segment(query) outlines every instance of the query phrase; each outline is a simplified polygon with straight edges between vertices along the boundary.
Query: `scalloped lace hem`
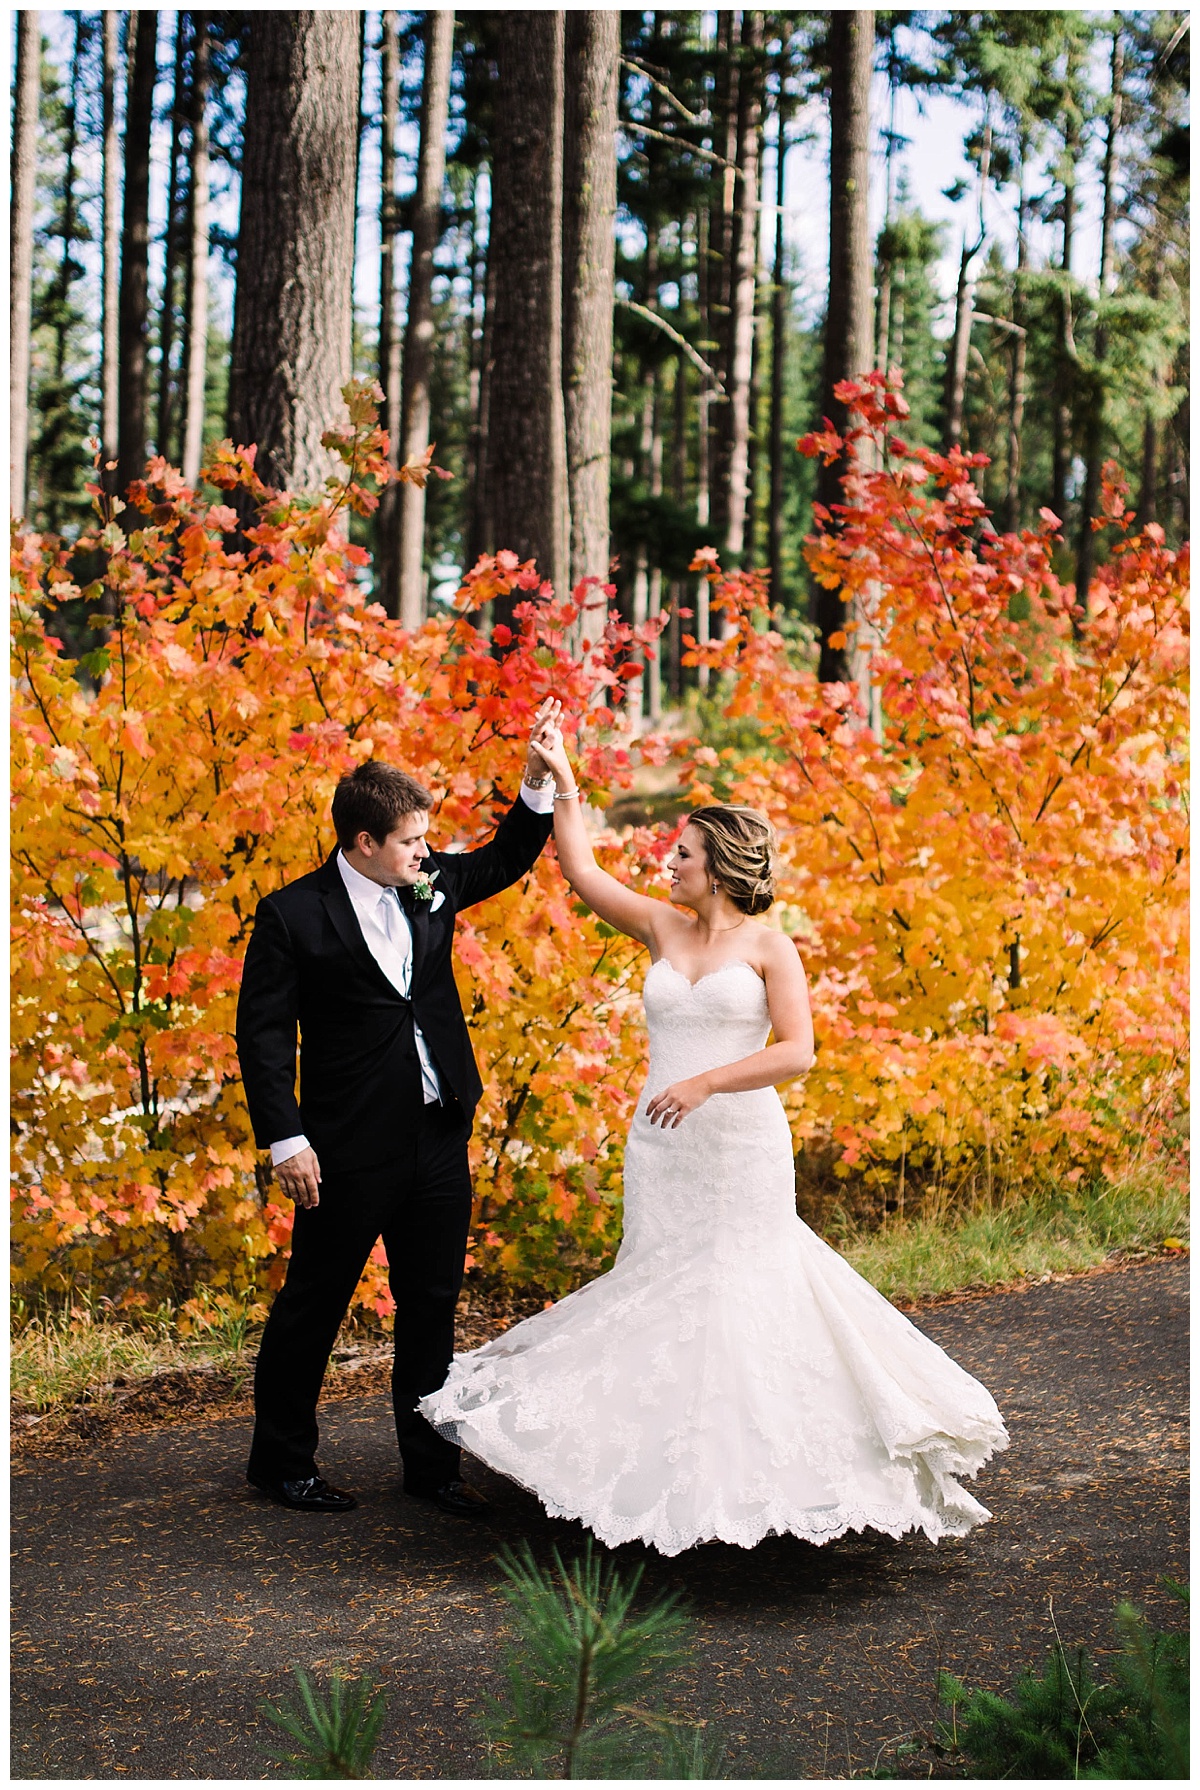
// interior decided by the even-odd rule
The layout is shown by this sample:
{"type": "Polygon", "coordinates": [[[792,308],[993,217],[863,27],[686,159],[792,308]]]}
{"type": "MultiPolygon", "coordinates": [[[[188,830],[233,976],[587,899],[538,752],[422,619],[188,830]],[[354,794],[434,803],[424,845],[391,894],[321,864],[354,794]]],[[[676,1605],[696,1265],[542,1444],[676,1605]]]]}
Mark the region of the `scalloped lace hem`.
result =
{"type": "MultiPolygon", "coordinates": [[[[907,1448],[892,1458],[917,1470],[923,1467],[933,1480],[937,1491],[927,1503],[915,1490],[911,1500],[896,1504],[840,1502],[834,1505],[793,1508],[782,1492],[743,1522],[715,1509],[697,1515],[684,1530],[666,1520],[651,1506],[635,1517],[625,1517],[574,1492],[537,1483],[535,1463],[506,1460],[503,1448],[488,1448],[488,1440],[472,1433],[470,1423],[435,1419],[427,1408],[424,1413],[435,1429],[491,1469],[536,1496],[550,1517],[582,1523],[608,1548],[638,1541],[669,1557],[713,1541],[750,1549],[771,1535],[790,1535],[820,1547],[849,1532],[875,1531],[896,1540],[918,1530],[932,1542],[963,1537],[992,1518],[992,1514],[947,1472],[945,1441],[927,1451],[907,1448]]],[[[1010,1445],[1003,1427],[989,1438],[972,1438],[969,1461],[959,1454],[952,1472],[972,1478],[990,1458],[1010,1445]]],[[[422,1405],[431,1406],[439,1395],[433,1394],[422,1405]]]]}

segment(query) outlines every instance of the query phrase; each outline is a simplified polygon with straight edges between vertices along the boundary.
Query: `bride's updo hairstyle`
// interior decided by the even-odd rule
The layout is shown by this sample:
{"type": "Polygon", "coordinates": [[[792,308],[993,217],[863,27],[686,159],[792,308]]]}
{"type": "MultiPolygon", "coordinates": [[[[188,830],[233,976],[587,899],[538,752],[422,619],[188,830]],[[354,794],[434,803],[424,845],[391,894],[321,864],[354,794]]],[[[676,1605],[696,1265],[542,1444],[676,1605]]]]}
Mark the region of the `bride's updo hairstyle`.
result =
{"type": "Polygon", "coordinates": [[[688,823],[702,835],[709,873],[741,911],[752,917],[767,912],[775,898],[776,854],[774,828],[763,814],[749,807],[712,805],[701,808],[688,815],[688,823]]]}

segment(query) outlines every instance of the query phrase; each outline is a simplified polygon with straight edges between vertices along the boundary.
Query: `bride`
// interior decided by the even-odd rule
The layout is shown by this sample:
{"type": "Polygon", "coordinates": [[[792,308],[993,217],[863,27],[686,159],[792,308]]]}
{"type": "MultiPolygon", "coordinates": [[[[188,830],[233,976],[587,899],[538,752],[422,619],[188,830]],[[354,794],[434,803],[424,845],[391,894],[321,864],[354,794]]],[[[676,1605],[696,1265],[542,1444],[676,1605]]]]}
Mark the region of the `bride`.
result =
{"type": "Polygon", "coordinates": [[[789,1533],[817,1544],[866,1527],[895,1536],[920,1528],[931,1540],[965,1534],[990,1514],[960,1483],[1009,1440],[991,1395],[898,1312],[796,1216],[793,1142],[776,1087],[810,1068],[814,1047],[805,976],[792,941],[756,921],[773,900],[773,839],[768,821],[750,808],[707,806],[690,815],[670,864],[670,901],[641,896],[601,869],[594,861],[555,705],[535,747],[555,779],[555,842],[562,871],[573,889],[600,918],[648,947],[652,960],[643,986],[650,1041],[649,1075],[625,1144],[623,1241],[611,1271],[477,1350],[456,1357],[445,1385],[418,1407],[433,1424],[490,1467],[533,1491],[552,1516],[580,1520],[610,1547],[639,1539],[669,1556],[713,1539],[750,1547],[770,1533],[789,1533]]]}

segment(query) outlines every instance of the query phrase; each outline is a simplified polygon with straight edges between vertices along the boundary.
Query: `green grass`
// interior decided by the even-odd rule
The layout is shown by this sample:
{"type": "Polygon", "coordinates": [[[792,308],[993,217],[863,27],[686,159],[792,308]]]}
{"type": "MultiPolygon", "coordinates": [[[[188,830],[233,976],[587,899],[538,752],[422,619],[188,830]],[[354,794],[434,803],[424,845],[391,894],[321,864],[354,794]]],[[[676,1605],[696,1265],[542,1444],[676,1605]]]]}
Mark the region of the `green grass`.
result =
{"type": "Polygon", "coordinates": [[[43,1412],[77,1403],[87,1391],[94,1392],[120,1378],[132,1380],[180,1365],[183,1344],[170,1323],[142,1327],[94,1316],[90,1311],[76,1307],[31,1318],[16,1329],[11,1346],[10,1391],[25,1406],[43,1412]]]}
{"type": "Polygon", "coordinates": [[[251,1346],[257,1339],[256,1322],[265,1316],[265,1308],[251,1297],[236,1298],[203,1290],[179,1313],[167,1305],[137,1323],[112,1317],[84,1302],[30,1316],[20,1301],[14,1301],[10,1393],[25,1407],[44,1413],[71,1407],[87,1395],[102,1400],[119,1380],[127,1384],[166,1371],[212,1366],[231,1372],[239,1389],[252,1364],[251,1346]]]}
{"type": "Polygon", "coordinates": [[[880,1229],[867,1233],[851,1231],[838,1240],[838,1247],[853,1266],[891,1300],[917,1301],[971,1288],[995,1286],[1097,1267],[1116,1254],[1157,1253],[1168,1240],[1188,1240],[1188,1205],[1186,1187],[1161,1172],[1147,1168],[1116,1187],[1048,1194],[989,1209],[912,1219],[889,1218],[880,1229]]]}

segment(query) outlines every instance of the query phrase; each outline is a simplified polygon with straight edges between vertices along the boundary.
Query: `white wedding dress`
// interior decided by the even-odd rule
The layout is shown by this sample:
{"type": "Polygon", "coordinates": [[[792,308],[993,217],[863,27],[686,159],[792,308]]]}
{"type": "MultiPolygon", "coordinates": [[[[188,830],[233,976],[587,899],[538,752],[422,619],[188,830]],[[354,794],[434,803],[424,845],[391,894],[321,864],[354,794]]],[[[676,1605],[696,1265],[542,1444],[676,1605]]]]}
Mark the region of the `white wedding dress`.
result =
{"type": "Polygon", "coordinates": [[[661,958],[645,977],[651,1064],[625,1153],[624,1237],[612,1270],[475,1351],[456,1357],[444,1388],[420,1401],[426,1418],[489,1467],[533,1491],[552,1516],[579,1520],[610,1546],[642,1540],[668,1556],[712,1539],[749,1547],[773,1532],[823,1544],[848,1530],[923,1531],[932,1539],[964,1535],[990,1513],[960,1485],[1009,1440],[990,1393],[909,1322],[796,1216],[793,1144],[782,1104],[774,1089],[714,1096],[671,1131],[651,1126],[644,1113],[647,1097],[676,1081],[761,1050],[770,1026],[764,982],[748,964],[734,960],[694,984],[661,958]]]}

